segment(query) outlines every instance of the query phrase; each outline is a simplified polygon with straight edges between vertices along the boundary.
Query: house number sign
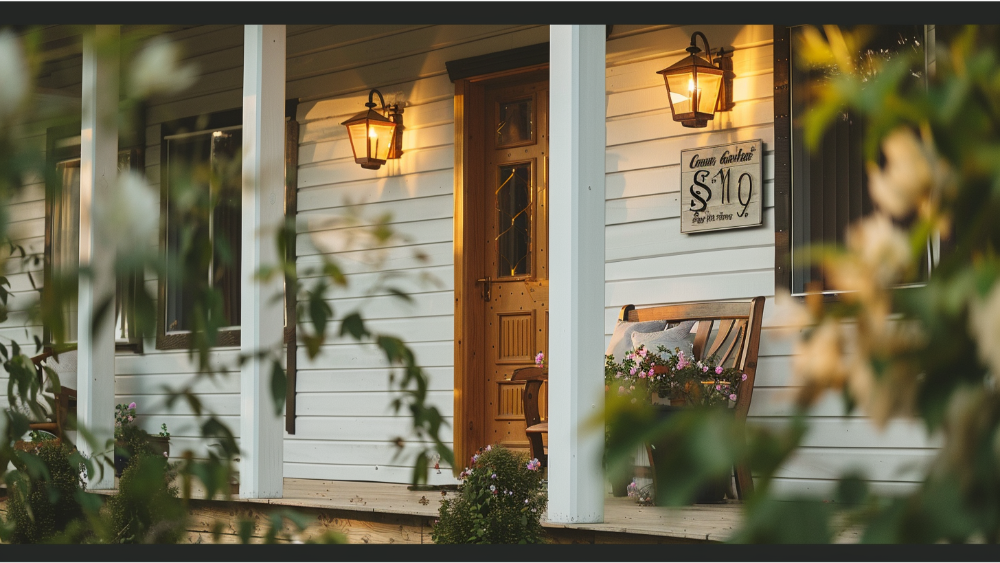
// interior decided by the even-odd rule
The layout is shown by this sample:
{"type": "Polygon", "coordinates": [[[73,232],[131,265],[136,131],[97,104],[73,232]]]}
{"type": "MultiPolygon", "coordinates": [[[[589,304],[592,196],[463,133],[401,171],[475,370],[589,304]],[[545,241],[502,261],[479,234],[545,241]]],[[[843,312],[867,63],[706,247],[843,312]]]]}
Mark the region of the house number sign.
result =
{"type": "Polygon", "coordinates": [[[729,229],[762,225],[763,198],[762,163],[763,158],[762,141],[758,139],[730,144],[681,150],[681,194],[680,201],[681,233],[689,233],[729,229]]]}

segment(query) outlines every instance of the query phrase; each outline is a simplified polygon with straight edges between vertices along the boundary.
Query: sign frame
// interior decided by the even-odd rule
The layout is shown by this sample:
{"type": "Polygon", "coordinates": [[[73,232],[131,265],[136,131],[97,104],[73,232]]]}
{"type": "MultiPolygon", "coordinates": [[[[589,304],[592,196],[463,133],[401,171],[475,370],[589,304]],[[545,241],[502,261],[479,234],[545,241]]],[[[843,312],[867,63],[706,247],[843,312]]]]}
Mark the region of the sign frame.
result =
{"type": "Polygon", "coordinates": [[[680,232],[687,234],[761,226],[763,222],[764,191],[763,170],[764,148],[762,138],[680,150],[680,232]],[[714,197],[714,190],[718,190],[718,197],[714,197]],[[734,204],[733,192],[737,197],[734,204]],[[744,203],[743,194],[748,197],[744,203]]]}

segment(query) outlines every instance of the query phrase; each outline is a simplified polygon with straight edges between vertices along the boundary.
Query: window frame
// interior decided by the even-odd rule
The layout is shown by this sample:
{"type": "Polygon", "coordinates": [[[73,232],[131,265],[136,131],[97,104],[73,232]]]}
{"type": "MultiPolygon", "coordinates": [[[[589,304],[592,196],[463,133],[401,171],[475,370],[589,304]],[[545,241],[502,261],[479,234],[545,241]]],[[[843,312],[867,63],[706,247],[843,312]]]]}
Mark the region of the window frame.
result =
{"type": "MultiPolygon", "coordinates": [[[[169,211],[169,173],[167,165],[167,137],[185,132],[193,132],[242,127],[243,108],[236,108],[206,115],[189,117],[162,123],[160,127],[159,141],[160,145],[160,209],[159,213],[160,233],[160,248],[163,252],[163,261],[167,260],[169,237],[167,215],[169,211]]],[[[192,345],[192,335],[191,331],[167,333],[165,325],[167,314],[167,286],[165,277],[161,275],[158,279],[156,332],[155,349],[160,350],[172,350],[189,349],[192,345]]],[[[228,327],[217,332],[216,347],[241,346],[240,327],[228,327]]]]}
{"type": "MultiPolygon", "coordinates": [[[[80,143],[65,144],[66,140],[81,139],[81,122],[58,125],[46,129],[46,170],[55,170],[59,163],[70,160],[80,160],[82,156],[82,147],[80,143]]],[[[44,209],[43,283],[43,288],[49,285],[53,270],[52,240],[54,197],[53,189],[45,188],[44,209]]],[[[115,327],[116,331],[115,342],[115,351],[130,351],[141,354],[143,350],[143,343],[139,335],[133,333],[124,339],[117,337],[118,320],[117,311],[124,305],[119,301],[120,297],[116,281],[115,306],[115,327]]],[[[141,143],[129,143],[119,136],[119,159],[123,152],[130,152],[131,170],[139,174],[145,174],[144,147],[141,143]]],[[[42,345],[50,348],[53,344],[51,331],[48,326],[42,326],[42,345]]],[[[140,287],[144,280],[132,280],[135,285],[134,292],[140,287]]],[[[76,344],[75,340],[66,344],[76,344]]]]}
{"type": "MultiPolygon", "coordinates": [[[[774,163],[775,288],[787,290],[792,296],[800,299],[812,295],[821,295],[824,301],[839,301],[839,295],[848,292],[826,288],[818,292],[810,291],[807,287],[802,293],[793,293],[792,238],[793,209],[792,202],[792,142],[793,128],[791,111],[792,103],[791,80],[791,52],[790,31],[795,25],[773,25],[773,68],[774,146],[775,150],[774,163]]],[[[935,25],[924,25],[925,82],[933,72],[934,34],[935,25]]],[[[928,276],[932,275],[934,269],[940,258],[941,236],[937,232],[928,242],[928,276]]],[[[926,282],[921,281],[897,286],[902,289],[924,286],[926,282]]]]}

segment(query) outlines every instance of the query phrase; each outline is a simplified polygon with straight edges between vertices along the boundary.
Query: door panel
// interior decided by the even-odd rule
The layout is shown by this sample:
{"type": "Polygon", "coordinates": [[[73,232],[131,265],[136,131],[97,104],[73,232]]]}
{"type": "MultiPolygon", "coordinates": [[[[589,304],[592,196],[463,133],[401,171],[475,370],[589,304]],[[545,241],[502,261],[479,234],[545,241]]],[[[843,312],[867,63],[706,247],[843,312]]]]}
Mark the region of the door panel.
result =
{"type": "Polygon", "coordinates": [[[548,84],[544,80],[527,83],[487,86],[485,94],[486,129],[488,133],[484,149],[484,202],[481,219],[485,224],[484,234],[485,268],[480,277],[487,286],[481,296],[490,298],[485,304],[485,405],[483,426],[487,443],[500,443],[515,449],[527,449],[521,397],[523,385],[509,381],[515,369],[534,365],[535,355],[540,351],[547,353],[548,290],[547,238],[547,200],[548,84]]]}

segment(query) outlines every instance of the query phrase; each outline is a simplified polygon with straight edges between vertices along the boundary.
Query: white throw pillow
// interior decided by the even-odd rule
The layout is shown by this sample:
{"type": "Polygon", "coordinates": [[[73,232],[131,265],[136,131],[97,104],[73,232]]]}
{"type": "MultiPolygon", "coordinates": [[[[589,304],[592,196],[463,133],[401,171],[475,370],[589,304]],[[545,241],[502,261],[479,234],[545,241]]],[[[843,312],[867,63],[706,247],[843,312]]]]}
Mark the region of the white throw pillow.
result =
{"type": "Polygon", "coordinates": [[[684,321],[676,326],[665,330],[649,333],[641,333],[635,332],[631,333],[632,349],[638,348],[641,344],[648,350],[657,352],[660,345],[664,346],[671,351],[679,347],[689,359],[693,357],[693,346],[694,336],[691,331],[697,321],[684,321]]]}
{"type": "Polygon", "coordinates": [[[632,348],[632,334],[637,333],[663,332],[667,322],[663,320],[658,320],[635,322],[622,321],[618,320],[605,355],[613,354],[615,362],[621,362],[624,358],[626,352],[632,348]]]}

